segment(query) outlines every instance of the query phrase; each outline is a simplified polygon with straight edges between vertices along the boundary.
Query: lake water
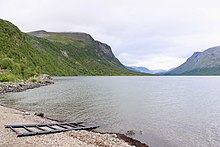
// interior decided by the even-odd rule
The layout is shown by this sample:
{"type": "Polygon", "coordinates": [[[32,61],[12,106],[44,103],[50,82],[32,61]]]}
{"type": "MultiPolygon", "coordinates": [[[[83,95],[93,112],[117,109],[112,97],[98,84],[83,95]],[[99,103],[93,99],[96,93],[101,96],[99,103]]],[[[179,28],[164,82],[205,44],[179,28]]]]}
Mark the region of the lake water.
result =
{"type": "Polygon", "coordinates": [[[195,147],[220,146],[220,77],[189,77],[165,76],[147,77],[141,76],[139,77],[55,77],[55,84],[18,93],[11,93],[0,95],[0,103],[6,104],[16,108],[36,112],[43,112],[46,116],[51,118],[69,121],[84,121],[93,122],[102,126],[98,130],[113,132],[125,133],[129,130],[134,130],[135,135],[131,136],[151,146],[161,147],[184,146],[195,147]]]}

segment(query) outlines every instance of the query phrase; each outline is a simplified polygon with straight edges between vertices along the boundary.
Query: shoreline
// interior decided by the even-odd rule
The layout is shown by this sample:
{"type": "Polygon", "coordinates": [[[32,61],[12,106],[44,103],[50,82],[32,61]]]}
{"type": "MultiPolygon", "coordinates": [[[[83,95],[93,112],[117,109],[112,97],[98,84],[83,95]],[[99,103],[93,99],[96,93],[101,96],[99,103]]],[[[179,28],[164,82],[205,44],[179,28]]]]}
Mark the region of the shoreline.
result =
{"type": "Polygon", "coordinates": [[[41,74],[37,77],[31,77],[33,78],[29,80],[31,81],[14,82],[0,82],[0,94],[3,94],[11,92],[20,92],[30,89],[38,88],[44,86],[51,85],[49,84],[54,84],[54,81],[53,80],[49,75],[45,74],[41,74]]]}
{"type": "Polygon", "coordinates": [[[132,146],[141,147],[147,147],[149,146],[139,141],[129,137],[123,134],[110,132],[99,132],[94,130],[90,131],[84,131],[86,130],[78,131],[72,131],[60,133],[51,134],[43,135],[38,135],[30,137],[16,137],[16,134],[9,129],[4,128],[4,125],[15,124],[39,123],[61,122],[63,122],[62,121],[46,117],[42,117],[31,114],[28,114],[26,111],[15,108],[2,104],[0,104],[0,117],[4,119],[0,121],[0,146],[24,146],[22,145],[29,146],[84,146],[98,146],[123,146],[128,147],[132,146]],[[70,139],[65,141],[65,143],[61,140],[65,137],[70,139]],[[58,142],[53,143],[54,138],[58,142]],[[23,142],[21,138],[25,138],[23,142]],[[13,144],[11,144],[11,140],[13,140],[13,144]],[[28,141],[30,145],[26,144],[28,141]],[[59,144],[55,144],[58,143],[59,141],[59,144]]]}

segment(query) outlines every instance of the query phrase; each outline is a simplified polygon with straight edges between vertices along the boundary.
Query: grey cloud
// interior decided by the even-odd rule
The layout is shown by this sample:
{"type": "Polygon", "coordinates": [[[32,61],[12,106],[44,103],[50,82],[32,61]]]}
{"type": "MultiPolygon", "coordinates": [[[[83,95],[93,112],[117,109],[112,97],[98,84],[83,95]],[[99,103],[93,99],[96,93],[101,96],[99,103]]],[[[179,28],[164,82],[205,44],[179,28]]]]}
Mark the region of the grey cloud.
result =
{"type": "Polygon", "coordinates": [[[11,21],[17,25],[21,30],[25,32],[42,29],[50,31],[59,31],[86,32],[91,34],[94,38],[110,45],[116,55],[124,64],[144,66],[155,68],[170,68],[174,66],[178,66],[182,62],[194,52],[203,50],[211,46],[220,45],[219,34],[220,16],[218,15],[220,11],[218,8],[220,2],[216,0],[209,2],[194,0],[177,1],[173,0],[137,0],[88,0],[38,0],[24,0],[20,1],[14,0],[1,0],[0,5],[0,17],[11,21]]]}

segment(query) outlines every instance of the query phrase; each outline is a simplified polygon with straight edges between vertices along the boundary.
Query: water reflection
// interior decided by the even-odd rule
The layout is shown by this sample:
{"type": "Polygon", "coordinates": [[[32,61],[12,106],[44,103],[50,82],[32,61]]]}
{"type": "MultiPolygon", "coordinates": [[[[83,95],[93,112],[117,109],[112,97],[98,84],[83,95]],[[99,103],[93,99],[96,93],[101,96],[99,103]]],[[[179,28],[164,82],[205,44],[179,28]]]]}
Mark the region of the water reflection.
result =
{"type": "Polygon", "coordinates": [[[56,84],[45,87],[29,90],[19,93],[13,93],[0,95],[0,102],[4,104],[36,112],[43,112],[46,116],[61,120],[72,121],[84,121],[95,122],[101,125],[100,130],[124,133],[132,129],[135,133],[133,137],[145,142],[150,145],[155,146],[220,146],[220,125],[220,98],[219,100],[220,91],[218,88],[220,84],[220,77],[55,77],[56,84]]]}

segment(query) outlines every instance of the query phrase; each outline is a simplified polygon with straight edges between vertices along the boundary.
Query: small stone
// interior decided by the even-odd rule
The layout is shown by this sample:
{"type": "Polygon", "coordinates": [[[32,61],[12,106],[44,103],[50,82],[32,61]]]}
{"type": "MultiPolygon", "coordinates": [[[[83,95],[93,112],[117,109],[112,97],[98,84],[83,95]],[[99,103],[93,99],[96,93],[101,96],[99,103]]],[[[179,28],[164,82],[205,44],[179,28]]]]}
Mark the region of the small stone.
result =
{"type": "Polygon", "coordinates": [[[34,115],[42,117],[44,117],[44,113],[35,113],[34,115]]]}
{"type": "Polygon", "coordinates": [[[117,134],[112,134],[110,135],[114,138],[117,138],[117,134]]]}
{"type": "Polygon", "coordinates": [[[30,113],[28,112],[24,112],[23,115],[30,115],[30,113]]]}
{"type": "Polygon", "coordinates": [[[114,138],[112,138],[111,141],[116,142],[116,139],[114,138]]]}
{"type": "Polygon", "coordinates": [[[133,130],[128,130],[126,134],[127,135],[131,136],[136,134],[135,133],[133,130]]]}
{"type": "Polygon", "coordinates": [[[139,134],[142,135],[144,133],[140,130],[139,134]]]}

